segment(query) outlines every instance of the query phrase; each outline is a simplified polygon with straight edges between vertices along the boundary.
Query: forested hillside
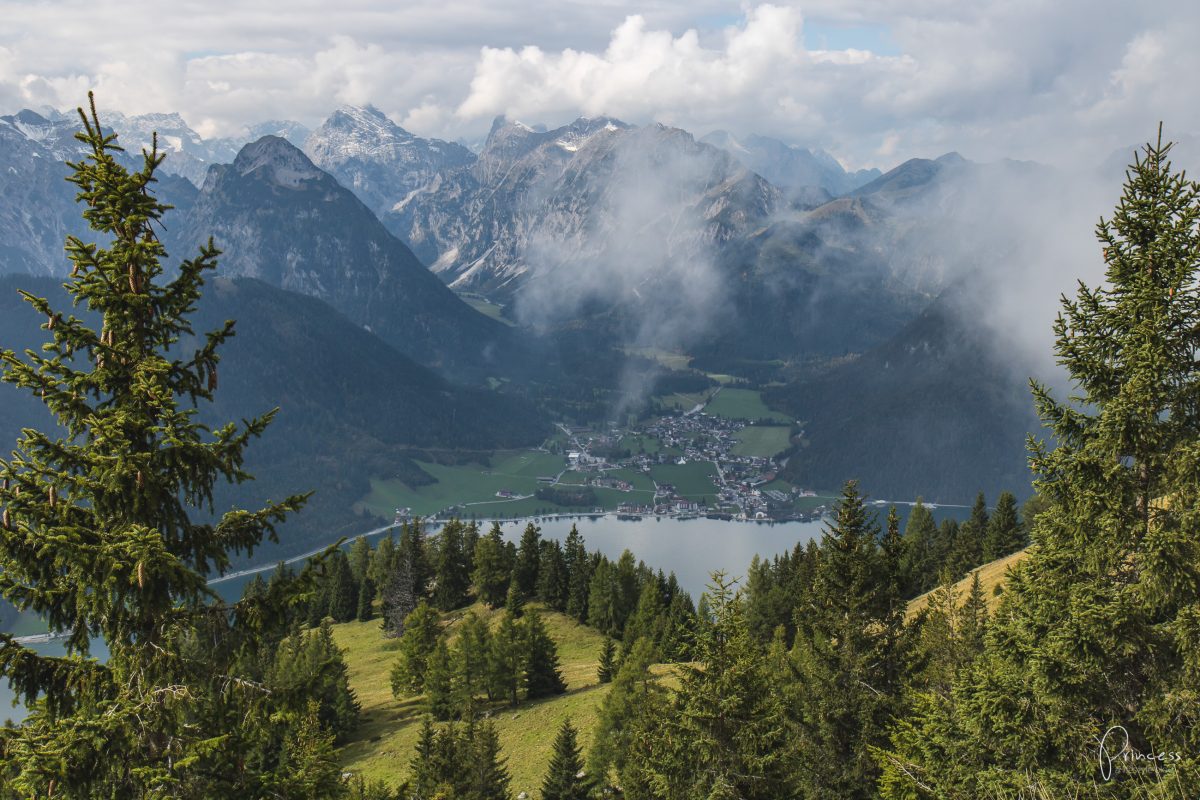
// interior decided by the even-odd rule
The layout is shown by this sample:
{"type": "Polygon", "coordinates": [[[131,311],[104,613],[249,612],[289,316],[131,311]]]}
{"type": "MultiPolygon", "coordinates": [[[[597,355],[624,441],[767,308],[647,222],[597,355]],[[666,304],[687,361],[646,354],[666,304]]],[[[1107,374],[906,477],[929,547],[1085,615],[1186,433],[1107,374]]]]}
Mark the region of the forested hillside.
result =
{"type": "MultiPolygon", "coordinates": [[[[274,288],[255,279],[211,279],[196,313],[196,331],[217,329],[228,319],[237,320],[236,335],[229,341],[221,364],[220,387],[213,404],[201,406],[201,420],[213,425],[281,408],[276,424],[265,434],[248,462],[254,481],[218,491],[218,509],[283,496],[298,489],[316,491],[307,510],[282,529],[280,554],[295,554],[374,525],[351,511],[355,502],[369,491],[369,477],[381,475],[398,476],[416,486],[431,480],[413,461],[450,462],[486,459],[492,449],[536,444],[546,432],[535,413],[519,400],[485,390],[453,385],[402,355],[319,300],[274,288]]],[[[0,342],[17,351],[40,348],[47,336],[37,328],[38,317],[17,292],[24,289],[64,308],[69,302],[59,280],[0,275],[0,342]]],[[[22,427],[50,422],[37,399],[0,384],[0,437],[13,442],[22,427]]],[[[176,352],[187,353],[197,343],[185,338],[176,352]]]]}

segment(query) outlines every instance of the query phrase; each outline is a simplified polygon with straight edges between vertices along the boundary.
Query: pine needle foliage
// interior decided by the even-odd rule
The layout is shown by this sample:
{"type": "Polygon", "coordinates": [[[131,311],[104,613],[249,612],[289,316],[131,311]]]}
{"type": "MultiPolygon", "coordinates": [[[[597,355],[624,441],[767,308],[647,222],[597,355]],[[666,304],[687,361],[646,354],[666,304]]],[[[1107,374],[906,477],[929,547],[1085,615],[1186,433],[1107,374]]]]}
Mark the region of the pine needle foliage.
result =
{"type": "Polygon", "coordinates": [[[267,427],[275,412],[212,430],[197,421],[197,403],[211,400],[218,384],[219,348],[235,333],[232,321],[197,338],[189,321],[219,254],[211,242],[170,272],[155,228],[168,208],[151,191],[164,156],[152,145],[135,172],[121,164],[116,136],[103,130],[92,101],[77,138],[89,149],[85,160],[70,165],[85,218],[102,242],[68,238],[65,248],[73,267],[65,289],[100,327],[31,293],[24,298],[42,318],[48,341],[39,352],[0,350],[0,379],[39,397],[60,426],[56,432],[25,429],[9,458],[0,460],[0,596],[68,634],[65,657],[45,657],[0,634],[0,676],[8,680],[31,711],[24,725],[0,733],[0,780],[22,796],[127,797],[257,796],[256,771],[270,766],[245,764],[246,720],[267,703],[266,693],[238,678],[233,666],[241,637],[253,638],[286,614],[280,611],[282,587],[230,607],[222,604],[205,582],[266,539],[275,540],[275,526],[304,503],[305,495],[292,496],[254,511],[235,510],[216,516],[213,493],[222,481],[239,483],[251,477],[243,468],[246,449],[267,427]],[[87,657],[93,637],[103,638],[109,654],[105,663],[87,657]],[[190,355],[181,351],[193,336],[197,343],[190,355]],[[212,636],[207,647],[194,646],[199,636],[212,636]]]}
{"type": "Polygon", "coordinates": [[[1129,169],[1123,194],[1111,218],[1101,220],[1096,231],[1107,268],[1105,283],[1094,288],[1081,283],[1074,297],[1064,297],[1055,328],[1057,357],[1076,385],[1075,397],[1058,401],[1044,386],[1033,384],[1037,409],[1057,445],[1030,441],[1031,463],[1045,508],[1033,516],[1031,554],[1007,583],[1003,603],[988,624],[983,655],[956,683],[949,702],[927,697],[892,734],[894,750],[883,755],[885,797],[1013,797],[1146,798],[1195,797],[1200,789],[1200,498],[1200,186],[1172,168],[1162,134],[1146,146],[1129,169]]]}

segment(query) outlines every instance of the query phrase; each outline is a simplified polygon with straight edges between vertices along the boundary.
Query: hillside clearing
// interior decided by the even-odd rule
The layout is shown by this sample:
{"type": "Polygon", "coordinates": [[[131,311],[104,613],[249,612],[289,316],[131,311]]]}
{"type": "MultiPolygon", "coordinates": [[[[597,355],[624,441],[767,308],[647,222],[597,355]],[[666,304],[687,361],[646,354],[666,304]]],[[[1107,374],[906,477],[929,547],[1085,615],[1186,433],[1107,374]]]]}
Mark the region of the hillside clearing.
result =
{"type": "MultiPolygon", "coordinates": [[[[598,708],[609,687],[599,684],[596,674],[603,638],[600,633],[556,612],[542,611],[549,633],[559,647],[561,670],[568,687],[566,695],[521,704],[514,708],[503,705],[492,709],[491,719],[495,722],[512,781],[512,796],[524,791],[536,798],[552,751],[553,740],[563,720],[569,717],[579,732],[579,743],[587,751],[598,719],[598,708]]],[[[334,625],[333,632],[338,645],[344,649],[351,685],[362,708],[361,725],[339,752],[345,771],[398,786],[408,774],[424,711],[420,696],[396,699],[391,694],[390,670],[397,657],[397,640],[383,638],[378,620],[334,625]]],[[[477,605],[442,616],[453,641],[455,624],[469,609],[497,624],[501,612],[477,605]]]]}
{"type": "MultiPolygon", "coordinates": [[[[1030,554],[1027,548],[977,568],[955,584],[954,589],[957,605],[961,606],[970,590],[973,572],[978,572],[982,589],[989,613],[994,612],[1002,596],[1002,587],[1006,579],[1009,568],[1018,564],[1030,554]]],[[[909,601],[905,618],[910,621],[927,606],[933,589],[909,601]]]]}

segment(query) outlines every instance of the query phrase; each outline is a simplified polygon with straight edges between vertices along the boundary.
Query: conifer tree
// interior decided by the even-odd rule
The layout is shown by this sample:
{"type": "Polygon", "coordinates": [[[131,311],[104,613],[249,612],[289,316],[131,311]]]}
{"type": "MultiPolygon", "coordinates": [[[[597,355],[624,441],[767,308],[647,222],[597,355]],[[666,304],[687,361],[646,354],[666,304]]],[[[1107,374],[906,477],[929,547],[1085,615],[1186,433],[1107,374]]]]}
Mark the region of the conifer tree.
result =
{"type": "Polygon", "coordinates": [[[328,615],[337,623],[342,623],[354,620],[357,614],[359,590],[355,583],[349,561],[344,553],[339,550],[332,557],[333,570],[329,586],[329,594],[328,615]]]}
{"type": "Polygon", "coordinates": [[[985,555],[985,543],[988,534],[990,521],[984,493],[979,491],[973,505],[970,516],[960,527],[959,536],[952,558],[952,574],[956,577],[985,562],[993,560],[985,555]]]}
{"type": "Polygon", "coordinates": [[[462,540],[462,550],[465,569],[465,574],[469,577],[474,573],[474,556],[476,548],[480,539],[479,527],[477,521],[472,521],[464,526],[462,540]]]}
{"type": "Polygon", "coordinates": [[[356,537],[350,548],[348,556],[350,568],[356,585],[361,584],[369,570],[372,557],[372,550],[365,536],[356,537]]]}
{"type": "Polygon", "coordinates": [[[637,773],[647,771],[643,763],[648,753],[644,745],[658,740],[656,729],[667,708],[666,693],[649,671],[655,660],[654,648],[650,642],[640,640],[633,645],[614,677],[612,688],[602,701],[599,718],[588,759],[590,774],[600,777],[613,768],[620,777],[622,786],[630,787],[640,782],[637,773]],[[647,741],[641,741],[644,733],[647,741]]]}
{"type": "Polygon", "coordinates": [[[542,800],[587,800],[591,796],[592,782],[584,771],[584,765],[580,749],[577,743],[577,734],[569,719],[564,719],[555,740],[552,757],[541,790],[542,800]]]}
{"type": "Polygon", "coordinates": [[[488,688],[488,663],[491,635],[487,622],[473,612],[468,612],[462,620],[460,632],[454,651],[455,689],[455,706],[466,718],[472,718],[476,697],[486,693],[488,688]]]}
{"type": "MultiPolygon", "coordinates": [[[[892,700],[900,688],[888,684],[895,676],[894,638],[889,632],[896,611],[889,590],[890,578],[882,571],[877,550],[878,530],[854,482],[847,482],[837,507],[835,521],[824,534],[808,603],[798,614],[793,658],[802,691],[796,705],[800,728],[807,744],[803,780],[807,795],[868,798],[877,769],[870,756],[870,747],[885,743],[885,724],[893,711],[892,700]]],[[[932,523],[918,522],[918,543],[933,530],[932,523]]]]}
{"type": "Polygon", "coordinates": [[[519,618],[524,615],[525,599],[525,595],[520,589],[515,574],[510,582],[506,596],[505,604],[505,608],[507,615],[515,619],[519,618]]]}
{"type": "Polygon", "coordinates": [[[564,558],[568,574],[568,593],[566,613],[580,622],[586,622],[588,618],[588,596],[591,578],[591,563],[582,537],[573,524],[564,547],[564,558]]]}
{"type": "Polygon", "coordinates": [[[440,632],[437,613],[425,601],[421,601],[405,621],[405,631],[400,640],[400,655],[391,672],[391,686],[394,696],[400,697],[407,693],[423,691],[428,659],[436,647],[440,632]]]}
{"type": "Polygon", "coordinates": [[[635,612],[628,620],[625,626],[623,641],[626,648],[639,638],[647,638],[657,647],[664,637],[665,612],[660,589],[656,581],[648,581],[643,588],[635,612]]]}
{"type": "Polygon", "coordinates": [[[468,601],[468,592],[470,585],[470,575],[463,550],[463,536],[464,526],[459,520],[451,520],[443,528],[439,536],[439,543],[434,595],[434,605],[444,611],[452,610],[465,605],[468,601]]]}
{"type": "Polygon", "coordinates": [[[415,580],[411,557],[400,551],[395,551],[388,572],[384,572],[384,581],[380,594],[382,618],[381,627],[387,637],[401,637],[405,631],[405,621],[416,608],[421,598],[415,587],[415,580]]]}
{"type": "Polygon", "coordinates": [[[763,652],[749,636],[741,604],[723,573],[713,573],[709,593],[713,616],[713,624],[696,635],[696,665],[684,668],[670,712],[660,720],[659,746],[635,760],[635,771],[667,800],[713,797],[764,800],[795,796],[795,755],[783,705],[774,677],[767,673],[763,652]]]}
{"type": "Polygon", "coordinates": [[[524,664],[524,684],[527,697],[531,699],[564,693],[567,688],[559,669],[559,659],[557,646],[549,635],[540,613],[534,610],[527,614],[523,622],[524,664]]]}
{"type": "Polygon", "coordinates": [[[982,653],[987,626],[988,611],[978,571],[974,571],[967,595],[957,614],[956,622],[963,651],[962,660],[968,663],[982,653]]]}
{"type": "Polygon", "coordinates": [[[540,529],[530,521],[523,532],[513,572],[513,582],[524,600],[532,599],[536,596],[540,569],[540,529]]]}
{"type": "Polygon", "coordinates": [[[1009,492],[1004,492],[999,497],[995,511],[988,523],[983,544],[983,562],[991,561],[1008,555],[1024,547],[1024,533],[1018,514],[1015,496],[1009,492]]]}
{"type": "Polygon", "coordinates": [[[1200,424],[1195,401],[1200,391],[1200,223],[1200,187],[1172,168],[1161,135],[1132,164],[1116,212],[1096,227],[1107,269],[1105,283],[1095,289],[1081,283],[1073,299],[1064,297],[1055,327],[1056,353],[1076,387],[1069,402],[1058,402],[1043,385],[1033,385],[1039,415],[1053,434],[1055,448],[1036,440],[1029,445],[1036,489],[1048,505],[1036,518],[1030,554],[1008,579],[1001,607],[989,622],[984,656],[955,683],[952,703],[929,702],[893,733],[883,784],[888,796],[1008,796],[1187,797],[1200,793],[1200,737],[1196,701],[1200,693],[1200,538],[1200,424]],[[1118,753],[1106,764],[1097,764],[1097,744],[1116,725],[1121,726],[1118,753]],[[1180,758],[1142,770],[1144,760],[1121,755],[1178,753],[1180,758]]]}
{"type": "Polygon", "coordinates": [[[507,562],[502,535],[499,523],[494,523],[489,533],[478,541],[475,549],[472,579],[478,599],[492,608],[498,608],[505,604],[508,588],[512,578],[510,566],[507,562]]]}
{"type": "Polygon", "coordinates": [[[417,599],[427,596],[428,587],[434,571],[430,563],[429,547],[425,535],[423,523],[419,518],[403,523],[394,558],[406,564],[412,581],[412,589],[417,599]]]}
{"type": "Polygon", "coordinates": [[[353,730],[358,724],[359,705],[349,683],[348,671],[341,652],[333,638],[330,623],[326,619],[315,631],[305,632],[296,631],[278,645],[267,681],[280,702],[290,706],[297,715],[302,714],[310,701],[316,701],[321,725],[340,739],[353,730]]]}
{"type": "Polygon", "coordinates": [[[501,755],[498,735],[494,725],[490,720],[486,720],[474,727],[468,736],[469,750],[463,762],[467,772],[466,790],[463,794],[464,800],[507,800],[510,796],[510,778],[505,761],[501,755]]]}
{"type": "Polygon", "coordinates": [[[375,586],[370,576],[364,573],[363,578],[360,584],[357,602],[357,608],[356,619],[363,622],[371,620],[374,616],[374,609],[373,605],[375,596],[375,586]]]}
{"type": "Polygon", "coordinates": [[[603,633],[618,638],[622,632],[618,624],[619,618],[619,592],[614,565],[606,558],[602,557],[591,572],[587,605],[588,611],[587,624],[603,633]]]}
{"type": "MultiPolygon", "coordinates": [[[[286,603],[278,592],[224,608],[206,585],[207,576],[227,570],[232,554],[248,554],[265,539],[275,540],[274,526],[304,503],[304,496],[289,497],[254,512],[234,510],[212,518],[214,492],[221,481],[242,482],[250,477],[242,466],[248,445],[269,426],[273,413],[211,430],[197,422],[194,403],[211,401],[217,388],[218,349],[234,334],[234,322],[199,337],[194,351],[182,352],[206,272],[214,268],[219,253],[211,244],[169,271],[156,227],[167,208],[152,195],[156,172],[164,157],[153,144],[133,173],[118,160],[116,136],[103,131],[93,104],[77,137],[88,149],[86,160],[70,165],[85,219],[104,244],[68,238],[66,250],[74,268],[64,286],[75,302],[100,320],[101,330],[29,293],[24,297],[43,320],[49,341],[40,352],[0,350],[0,378],[41,399],[61,429],[54,435],[26,428],[9,458],[0,461],[0,597],[45,619],[52,629],[67,632],[65,659],[44,656],[0,635],[0,671],[30,711],[22,726],[0,732],[0,785],[23,797],[248,796],[273,780],[270,764],[235,765],[265,726],[272,702],[260,686],[238,679],[235,654],[244,642],[287,622],[286,603]],[[173,656],[200,628],[218,640],[204,661],[173,656]],[[109,656],[103,663],[86,658],[93,635],[105,640],[109,656]]],[[[295,744],[314,756],[295,767],[296,779],[324,769],[318,741],[295,744]]]]}
{"type": "Polygon", "coordinates": [[[395,565],[396,550],[395,539],[391,530],[385,537],[381,538],[371,554],[368,569],[368,574],[376,586],[382,588],[386,585],[395,565]]]}
{"type": "Polygon", "coordinates": [[[422,718],[421,728],[410,765],[411,782],[415,798],[433,798],[442,780],[442,771],[438,762],[439,737],[429,716],[422,718]]]}
{"type": "Polygon", "coordinates": [[[567,603],[568,578],[563,550],[557,539],[542,540],[539,561],[539,573],[537,595],[551,610],[564,611],[567,603]]]}
{"type": "Polygon", "coordinates": [[[909,576],[910,582],[906,594],[911,597],[921,593],[932,587],[936,580],[941,564],[937,556],[938,530],[931,513],[919,498],[909,516],[904,534],[904,572],[909,576]]]}
{"type": "Polygon", "coordinates": [[[615,644],[612,638],[606,636],[603,643],[600,656],[597,676],[600,683],[602,684],[611,682],[615,673],[615,644]]]}
{"type": "Polygon", "coordinates": [[[427,661],[423,684],[427,711],[435,720],[444,721],[451,718],[455,710],[453,691],[454,675],[450,652],[444,639],[439,639],[427,661]]]}
{"type": "Polygon", "coordinates": [[[315,700],[309,702],[307,710],[297,725],[287,731],[282,745],[279,767],[264,787],[271,797],[333,798],[343,796],[342,772],[334,747],[334,736],[323,728],[319,721],[318,705],[315,700]]]}
{"type": "Polygon", "coordinates": [[[493,634],[490,641],[488,667],[489,698],[494,700],[507,699],[511,705],[516,706],[524,668],[523,645],[521,627],[511,614],[506,613],[503,617],[500,625],[493,634]]]}
{"type": "Polygon", "coordinates": [[[920,665],[919,673],[911,679],[911,684],[924,691],[935,692],[948,699],[954,681],[963,662],[964,650],[960,635],[958,600],[954,579],[948,569],[943,569],[938,586],[928,594],[928,602],[923,612],[919,628],[917,648],[920,665]]]}
{"type": "Polygon", "coordinates": [[[317,628],[329,613],[332,595],[332,573],[323,572],[315,585],[308,595],[304,605],[305,617],[308,627],[313,629],[317,628]]]}

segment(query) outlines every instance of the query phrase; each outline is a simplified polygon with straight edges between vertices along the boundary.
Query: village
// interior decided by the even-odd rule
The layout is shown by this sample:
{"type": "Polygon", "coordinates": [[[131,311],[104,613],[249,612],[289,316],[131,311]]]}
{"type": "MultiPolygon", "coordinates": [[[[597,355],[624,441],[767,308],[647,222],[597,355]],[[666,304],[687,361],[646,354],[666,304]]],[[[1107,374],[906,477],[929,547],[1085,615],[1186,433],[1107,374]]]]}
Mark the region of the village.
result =
{"type": "Polygon", "coordinates": [[[777,479],[781,464],[772,457],[734,452],[740,443],[738,435],[751,423],[693,410],[684,414],[661,416],[634,430],[623,430],[616,426],[600,431],[589,428],[560,426],[568,438],[565,471],[546,480],[552,485],[614,489],[634,495],[634,484],[626,478],[631,470],[653,482],[653,493],[643,492],[617,504],[618,518],[634,518],[646,515],[764,521],[808,520],[821,518],[828,507],[815,503],[816,491],[791,486],[777,479]],[[712,465],[710,471],[683,468],[712,465]],[[680,479],[668,480],[674,466],[680,479]]]}

